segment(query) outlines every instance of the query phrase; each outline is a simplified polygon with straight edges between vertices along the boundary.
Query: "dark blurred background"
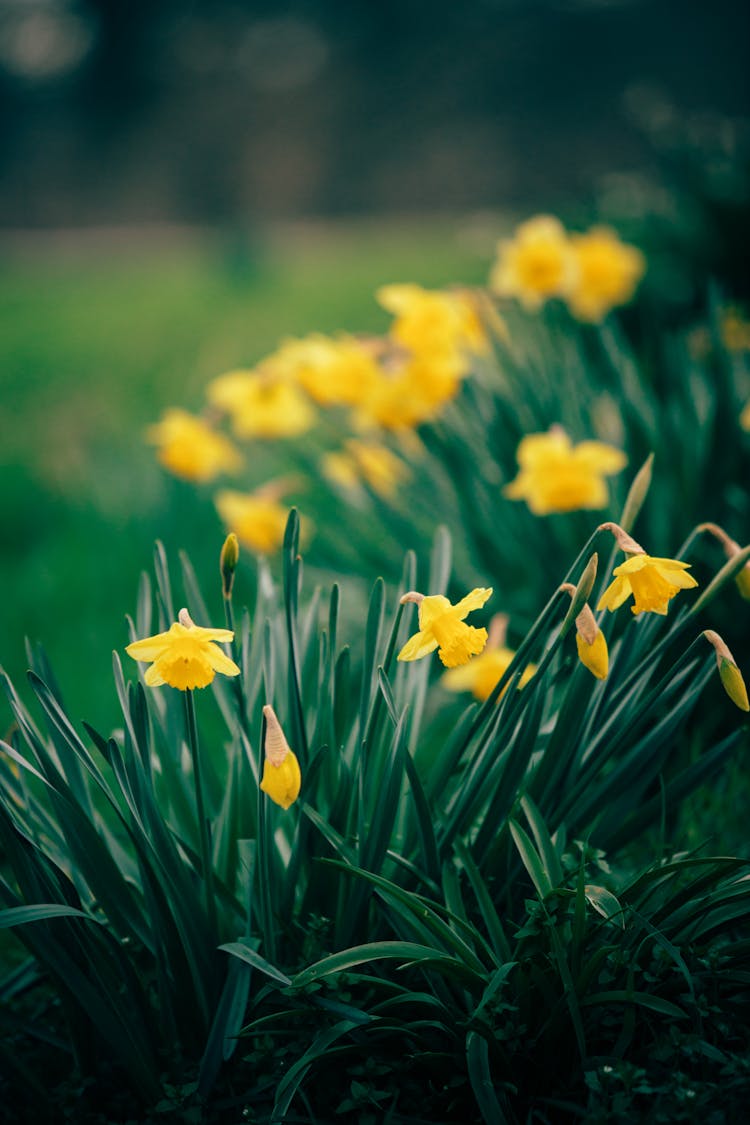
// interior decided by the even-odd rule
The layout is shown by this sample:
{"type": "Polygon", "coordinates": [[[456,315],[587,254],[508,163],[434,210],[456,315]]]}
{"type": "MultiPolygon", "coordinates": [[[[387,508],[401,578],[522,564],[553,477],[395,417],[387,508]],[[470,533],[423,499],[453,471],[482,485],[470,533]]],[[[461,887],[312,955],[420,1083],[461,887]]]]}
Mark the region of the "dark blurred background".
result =
{"type": "Polygon", "coordinates": [[[717,160],[738,144],[738,121],[748,110],[750,6],[745,0],[433,0],[426,2],[303,0],[270,3],[205,0],[0,0],[0,205],[3,227],[27,228],[155,222],[231,224],[268,218],[499,207],[525,212],[588,196],[614,173],[650,168],[655,140],[686,129],[717,160]]]}

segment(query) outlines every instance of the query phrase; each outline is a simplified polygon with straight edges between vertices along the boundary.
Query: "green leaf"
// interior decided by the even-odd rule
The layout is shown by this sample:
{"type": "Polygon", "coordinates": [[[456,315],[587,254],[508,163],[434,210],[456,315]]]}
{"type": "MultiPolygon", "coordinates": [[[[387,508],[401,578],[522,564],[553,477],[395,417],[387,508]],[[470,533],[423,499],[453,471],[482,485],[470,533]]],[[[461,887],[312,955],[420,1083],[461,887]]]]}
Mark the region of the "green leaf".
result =
{"type": "Polygon", "coordinates": [[[103,921],[83,911],[61,904],[37,904],[28,906],[11,907],[0,911],[0,929],[5,929],[27,924],[32,922],[61,917],[78,917],[101,925],[103,921]]]}
{"type": "Polygon", "coordinates": [[[513,819],[509,819],[508,823],[512,836],[527,872],[531,878],[538,895],[543,900],[553,892],[553,886],[541,860],[534,848],[528,835],[513,819]]]}
{"type": "Polygon", "coordinates": [[[602,917],[624,929],[625,923],[623,908],[614,894],[604,887],[587,883],[584,887],[585,898],[589,903],[602,917]]]}
{"type": "Polygon", "coordinates": [[[247,963],[286,987],[292,983],[292,979],[257,953],[256,949],[244,941],[222,944],[218,948],[247,963]]]}

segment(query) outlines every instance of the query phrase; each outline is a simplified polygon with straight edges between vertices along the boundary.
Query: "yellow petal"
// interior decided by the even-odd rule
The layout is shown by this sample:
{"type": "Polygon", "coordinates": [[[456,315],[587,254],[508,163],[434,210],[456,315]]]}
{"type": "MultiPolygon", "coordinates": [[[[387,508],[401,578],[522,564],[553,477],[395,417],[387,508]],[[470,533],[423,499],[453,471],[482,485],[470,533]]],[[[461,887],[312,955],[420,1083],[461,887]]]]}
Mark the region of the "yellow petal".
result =
{"type": "Polygon", "coordinates": [[[128,645],[125,650],[132,658],[138,661],[153,661],[160,656],[173,638],[171,630],[150,637],[135,641],[128,645]]]}
{"type": "Polygon", "coordinates": [[[207,657],[211,666],[215,671],[228,676],[234,676],[239,675],[241,670],[235,662],[231,659],[219,648],[212,644],[209,647],[206,652],[207,657]]]}
{"type": "Polygon", "coordinates": [[[425,596],[419,605],[419,626],[422,631],[429,630],[436,621],[452,608],[450,601],[445,597],[441,595],[425,596]]]}
{"type": "Polygon", "coordinates": [[[406,643],[398,654],[397,660],[402,661],[412,661],[423,657],[433,652],[438,647],[438,643],[432,634],[428,634],[420,631],[413,635],[406,643]]]}
{"type": "Polygon", "coordinates": [[[603,442],[593,441],[583,441],[575,447],[575,456],[578,461],[594,472],[607,475],[616,473],[621,471],[627,463],[627,456],[620,450],[603,442]]]}
{"type": "Polygon", "coordinates": [[[470,612],[483,606],[493,593],[493,588],[475,588],[455,605],[452,612],[456,614],[460,619],[464,619],[470,612]]]}
{"type": "Polygon", "coordinates": [[[618,576],[603,593],[597,605],[597,611],[604,609],[613,611],[620,607],[627,599],[633,590],[627,577],[618,576]]]}

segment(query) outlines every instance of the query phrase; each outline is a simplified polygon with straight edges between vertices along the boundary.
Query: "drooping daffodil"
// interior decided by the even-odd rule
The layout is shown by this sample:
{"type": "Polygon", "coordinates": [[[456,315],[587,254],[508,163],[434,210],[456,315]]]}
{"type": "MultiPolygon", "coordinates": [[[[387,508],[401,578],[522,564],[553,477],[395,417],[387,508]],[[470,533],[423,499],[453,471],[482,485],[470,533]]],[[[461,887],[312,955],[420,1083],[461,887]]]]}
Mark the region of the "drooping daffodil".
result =
{"type": "Polygon", "coordinates": [[[487,630],[467,625],[463,619],[471,612],[483,606],[493,592],[491,588],[476,588],[454,605],[443,595],[426,596],[413,590],[401,597],[401,604],[415,603],[418,607],[419,631],[408,640],[399,653],[397,659],[401,661],[411,661],[419,659],[437,650],[439,658],[446,667],[450,668],[465,664],[484,649],[488,635],[487,630]]]}

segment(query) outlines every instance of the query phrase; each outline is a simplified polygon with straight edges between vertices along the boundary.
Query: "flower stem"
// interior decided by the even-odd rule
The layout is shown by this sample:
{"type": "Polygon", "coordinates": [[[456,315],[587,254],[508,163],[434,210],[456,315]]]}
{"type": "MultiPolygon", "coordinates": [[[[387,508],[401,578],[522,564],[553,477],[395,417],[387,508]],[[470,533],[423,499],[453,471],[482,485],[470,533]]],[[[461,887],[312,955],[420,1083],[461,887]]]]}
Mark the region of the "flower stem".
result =
{"type": "Polygon", "coordinates": [[[187,737],[191,755],[196,802],[196,808],[199,825],[201,863],[204,885],[206,912],[209,925],[213,932],[217,932],[217,919],[213,883],[213,870],[209,826],[206,814],[200,765],[200,759],[193,692],[189,689],[184,692],[187,737]]]}

